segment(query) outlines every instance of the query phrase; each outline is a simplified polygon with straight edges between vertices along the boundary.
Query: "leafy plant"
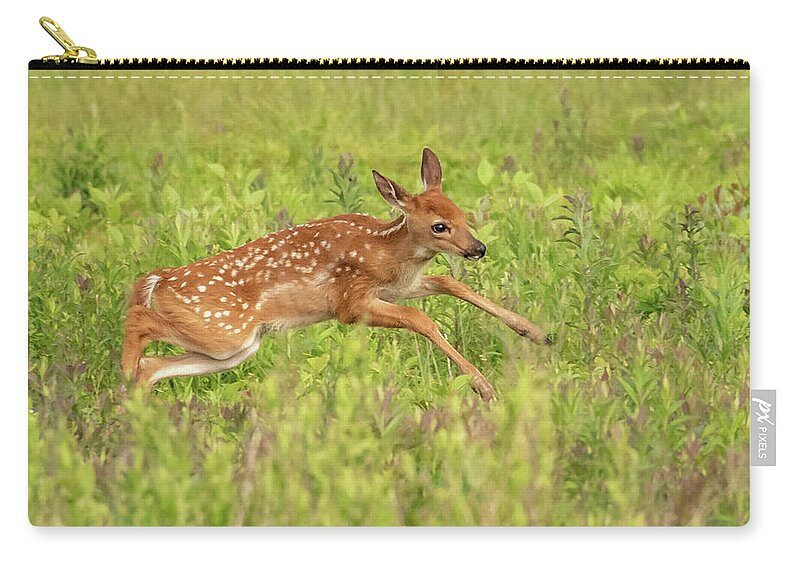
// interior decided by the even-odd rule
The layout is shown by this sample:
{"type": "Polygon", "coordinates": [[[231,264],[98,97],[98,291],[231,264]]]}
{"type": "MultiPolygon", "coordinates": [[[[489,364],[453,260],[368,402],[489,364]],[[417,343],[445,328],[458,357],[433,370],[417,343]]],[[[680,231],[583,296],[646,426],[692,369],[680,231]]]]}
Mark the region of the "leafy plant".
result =
{"type": "Polygon", "coordinates": [[[55,176],[60,193],[65,197],[77,193],[88,201],[90,197],[90,187],[100,188],[116,184],[118,180],[115,164],[115,157],[111,154],[106,134],[101,127],[96,107],[93,110],[92,120],[86,125],[68,128],[66,139],[63,144],[63,159],[56,163],[55,176]]]}
{"type": "Polygon", "coordinates": [[[362,190],[358,182],[357,174],[354,170],[355,162],[353,158],[349,153],[340,155],[337,170],[330,170],[334,184],[334,188],[329,188],[329,192],[334,195],[334,199],[326,200],[327,202],[337,204],[344,213],[357,213],[362,210],[364,202],[364,198],[362,190]]]}

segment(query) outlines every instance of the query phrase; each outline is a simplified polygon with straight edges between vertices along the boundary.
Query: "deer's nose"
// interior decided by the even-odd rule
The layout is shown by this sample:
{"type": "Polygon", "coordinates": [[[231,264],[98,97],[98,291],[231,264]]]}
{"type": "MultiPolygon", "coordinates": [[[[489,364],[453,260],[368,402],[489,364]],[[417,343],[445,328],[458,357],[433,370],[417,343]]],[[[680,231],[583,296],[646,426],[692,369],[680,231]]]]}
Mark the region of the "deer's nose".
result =
{"type": "Polygon", "coordinates": [[[477,240],[474,240],[474,244],[470,249],[468,255],[467,254],[468,259],[475,260],[482,258],[486,252],[486,248],[485,244],[477,240]]]}

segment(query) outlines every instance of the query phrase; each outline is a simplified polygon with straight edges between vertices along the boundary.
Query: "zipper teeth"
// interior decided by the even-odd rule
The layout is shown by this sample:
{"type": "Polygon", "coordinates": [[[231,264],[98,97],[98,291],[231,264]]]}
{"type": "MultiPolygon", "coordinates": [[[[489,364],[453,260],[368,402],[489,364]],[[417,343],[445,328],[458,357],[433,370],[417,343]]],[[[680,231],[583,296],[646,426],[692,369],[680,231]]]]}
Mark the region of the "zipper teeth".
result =
{"type": "Polygon", "coordinates": [[[397,59],[391,58],[338,58],[316,59],[274,58],[229,58],[207,59],[145,58],[116,58],[112,59],[99,59],[99,65],[53,62],[35,60],[30,63],[31,68],[57,67],[116,68],[211,68],[314,69],[477,69],[503,68],[508,69],[719,69],[730,69],[749,70],[749,63],[743,59],[725,58],[668,58],[648,59],[626,58],[532,59],[498,58],[397,59]]]}

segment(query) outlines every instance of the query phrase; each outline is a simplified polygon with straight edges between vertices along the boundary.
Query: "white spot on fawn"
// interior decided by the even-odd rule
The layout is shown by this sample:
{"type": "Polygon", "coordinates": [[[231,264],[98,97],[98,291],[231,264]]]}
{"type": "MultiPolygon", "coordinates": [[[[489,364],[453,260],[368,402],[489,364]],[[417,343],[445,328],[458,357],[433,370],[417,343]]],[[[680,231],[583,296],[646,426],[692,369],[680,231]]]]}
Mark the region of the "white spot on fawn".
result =
{"type": "Polygon", "coordinates": [[[201,285],[197,287],[198,291],[203,292],[207,291],[206,290],[206,286],[202,285],[201,285]]]}

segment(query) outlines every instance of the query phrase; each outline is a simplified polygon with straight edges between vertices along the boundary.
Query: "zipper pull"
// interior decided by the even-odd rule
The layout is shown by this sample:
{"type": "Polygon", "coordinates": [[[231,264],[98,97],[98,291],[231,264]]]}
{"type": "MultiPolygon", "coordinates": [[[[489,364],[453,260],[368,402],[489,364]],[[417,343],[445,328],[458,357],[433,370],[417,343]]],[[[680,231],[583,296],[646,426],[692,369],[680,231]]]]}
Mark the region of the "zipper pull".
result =
{"type": "Polygon", "coordinates": [[[58,63],[69,63],[98,64],[99,62],[96,53],[93,49],[76,45],[61,27],[55,21],[48,17],[43,17],[38,20],[40,24],[55,41],[66,51],[61,55],[46,56],[41,59],[44,61],[52,61],[58,63]],[[85,54],[81,56],[81,51],[85,54]]]}

